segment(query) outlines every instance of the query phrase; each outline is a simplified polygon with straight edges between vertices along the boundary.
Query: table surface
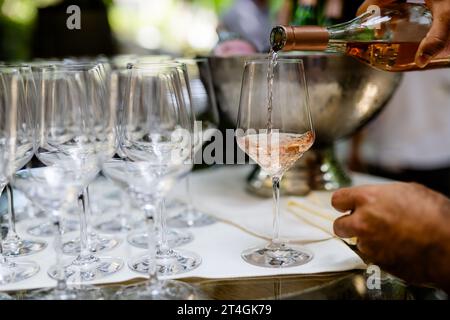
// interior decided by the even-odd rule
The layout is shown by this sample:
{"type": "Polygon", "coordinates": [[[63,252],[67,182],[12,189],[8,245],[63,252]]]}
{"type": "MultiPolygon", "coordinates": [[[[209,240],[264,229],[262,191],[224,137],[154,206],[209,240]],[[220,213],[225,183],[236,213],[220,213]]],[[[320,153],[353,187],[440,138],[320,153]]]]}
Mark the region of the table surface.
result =
{"type": "MultiPolygon", "coordinates": [[[[198,288],[201,293],[199,298],[225,300],[256,299],[331,299],[376,300],[437,299],[448,298],[441,291],[431,288],[413,287],[386,273],[382,272],[380,289],[368,289],[367,280],[370,275],[366,270],[352,270],[354,271],[303,275],[275,276],[250,278],[216,279],[190,278],[181,280],[192,284],[198,288]]],[[[111,295],[117,290],[119,285],[126,285],[139,281],[146,281],[142,279],[119,284],[108,285],[106,291],[111,295]]],[[[25,292],[11,293],[20,299],[25,292]]]]}
{"type": "MultiPolygon", "coordinates": [[[[367,282],[371,274],[364,270],[351,270],[353,271],[304,275],[273,276],[267,277],[220,279],[186,278],[181,280],[195,286],[198,290],[198,299],[215,300],[282,300],[286,299],[297,300],[404,300],[425,299],[432,300],[449,299],[444,292],[433,288],[412,286],[393,276],[382,271],[379,289],[368,289],[367,282]]],[[[103,286],[105,290],[105,298],[109,299],[120,287],[147,281],[143,278],[129,281],[124,283],[107,285],[103,286]]],[[[19,300],[28,292],[21,291],[19,292],[8,292],[19,300]]]]}

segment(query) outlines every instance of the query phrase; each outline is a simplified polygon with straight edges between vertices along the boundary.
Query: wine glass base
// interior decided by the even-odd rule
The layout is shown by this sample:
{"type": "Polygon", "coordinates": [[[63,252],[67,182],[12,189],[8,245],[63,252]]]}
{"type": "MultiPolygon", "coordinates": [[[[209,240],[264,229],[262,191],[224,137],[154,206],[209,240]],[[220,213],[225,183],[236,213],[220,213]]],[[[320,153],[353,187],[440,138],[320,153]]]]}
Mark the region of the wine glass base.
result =
{"type": "Polygon", "coordinates": [[[103,221],[96,224],[94,228],[100,232],[105,233],[111,234],[124,233],[128,232],[141,225],[142,225],[143,221],[142,219],[140,220],[129,218],[124,218],[123,220],[119,218],[112,218],[111,220],[103,221]]]}
{"type": "Polygon", "coordinates": [[[30,293],[25,296],[25,300],[104,300],[105,296],[100,288],[92,286],[85,286],[83,285],[78,288],[68,287],[63,290],[58,290],[57,288],[37,290],[30,293]]]}
{"type": "Polygon", "coordinates": [[[17,262],[13,262],[9,260],[5,260],[7,261],[0,263],[0,285],[5,285],[13,283],[20,281],[25,280],[35,275],[40,269],[36,263],[23,261],[17,262]]]}
{"type": "Polygon", "coordinates": [[[14,299],[10,296],[4,293],[0,293],[0,301],[11,300],[12,300],[14,299]]]}
{"type": "MultiPolygon", "coordinates": [[[[173,229],[166,229],[166,237],[168,242],[168,246],[172,248],[181,246],[189,243],[193,241],[194,237],[190,232],[173,229]]],[[[148,237],[146,231],[138,231],[133,233],[132,233],[127,237],[127,241],[132,245],[139,248],[148,249],[148,237]]]]}
{"type": "MultiPolygon", "coordinates": [[[[123,262],[120,258],[106,257],[97,257],[90,254],[83,256],[79,256],[73,260],[63,263],[63,268],[65,271],[65,276],[68,283],[80,283],[97,280],[113,274],[119,271],[123,266],[123,262]]],[[[58,267],[54,265],[48,271],[48,275],[55,280],[58,278],[58,267]]]]}
{"type": "MultiPolygon", "coordinates": [[[[158,274],[162,276],[168,276],[180,274],[188,272],[197,268],[201,263],[201,257],[194,253],[184,250],[170,250],[169,253],[164,255],[160,254],[156,254],[156,269],[158,274]]],[[[150,261],[148,255],[144,255],[129,261],[128,266],[129,264],[130,269],[134,271],[139,273],[148,274],[150,261]]]]}
{"type": "Polygon", "coordinates": [[[115,300],[193,300],[198,297],[197,290],[192,286],[184,282],[173,280],[166,280],[164,281],[157,281],[151,284],[147,282],[136,285],[128,286],[118,291],[115,296],[115,300]]]}
{"type": "MultiPolygon", "coordinates": [[[[55,235],[56,233],[54,225],[50,222],[43,222],[43,223],[33,226],[27,229],[27,233],[32,236],[39,237],[51,237],[55,235]]],[[[78,230],[78,226],[79,224],[77,221],[73,220],[63,220],[62,224],[61,225],[61,230],[63,234],[66,233],[72,232],[78,230]]]]}
{"type": "Polygon", "coordinates": [[[217,222],[215,218],[209,215],[194,209],[195,210],[184,210],[175,216],[170,218],[167,222],[169,226],[176,228],[181,228],[202,227],[211,225],[217,222]]]}
{"type": "Polygon", "coordinates": [[[300,266],[307,263],[312,260],[314,254],[300,247],[294,246],[288,246],[284,244],[279,245],[269,245],[265,247],[248,249],[241,254],[242,258],[247,262],[255,266],[271,268],[280,268],[300,266]]]}
{"type": "MultiPolygon", "coordinates": [[[[120,244],[120,240],[110,237],[99,235],[95,235],[90,237],[88,241],[88,248],[91,253],[96,253],[110,250],[114,248],[120,244]]],[[[64,243],[62,247],[63,253],[67,255],[76,255],[80,254],[81,250],[81,246],[80,239],[75,239],[64,243]]]]}
{"type": "Polygon", "coordinates": [[[43,250],[47,247],[47,243],[42,241],[26,239],[15,238],[14,240],[10,241],[6,238],[3,242],[3,255],[7,257],[20,257],[29,255],[37,253],[43,250]]]}

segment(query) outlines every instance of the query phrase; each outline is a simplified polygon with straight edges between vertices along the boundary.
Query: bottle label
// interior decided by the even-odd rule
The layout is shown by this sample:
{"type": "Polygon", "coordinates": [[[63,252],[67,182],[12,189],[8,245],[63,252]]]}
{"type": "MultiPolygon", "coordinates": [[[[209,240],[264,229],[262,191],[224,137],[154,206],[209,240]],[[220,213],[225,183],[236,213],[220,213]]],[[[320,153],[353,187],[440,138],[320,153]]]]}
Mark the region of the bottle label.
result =
{"type": "Polygon", "coordinates": [[[370,18],[368,18],[367,22],[363,24],[366,27],[370,29],[381,29],[381,10],[379,6],[375,5],[370,5],[367,9],[367,13],[371,14],[370,18]]]}

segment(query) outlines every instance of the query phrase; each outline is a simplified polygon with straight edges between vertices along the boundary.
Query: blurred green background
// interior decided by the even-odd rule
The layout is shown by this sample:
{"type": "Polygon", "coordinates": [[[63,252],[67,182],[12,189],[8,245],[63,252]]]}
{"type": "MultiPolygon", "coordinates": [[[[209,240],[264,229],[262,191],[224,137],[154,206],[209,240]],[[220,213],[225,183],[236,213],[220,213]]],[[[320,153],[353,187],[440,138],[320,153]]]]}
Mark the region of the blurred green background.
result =
{"type": "MultiPolygon", "coordinates": [[[[105,8],[115,45],[110,53],[137,53],[141,54],[162,53],[169,53],[181,55],[197,54],[209,52],[217,42],[217,36],[216,29],[220,15],[232,5],[233,0],[76,0],[69,1],[57,0],[0,0],[0,60],[25,60],[39,56],[45,57],[45,50],[39,48],[47,45],[47,38],[51,38],[54,33],[62,32],[60,27],[53,27],[47,18],[38,19],[45,16],[42,12],[52,12],[50,8],[61,5],[79,4],[82,9],[82,22],[85,7],[105,8]]],[[[271,0],[271,11],[276,12],[283,0],[271,0]]]]}

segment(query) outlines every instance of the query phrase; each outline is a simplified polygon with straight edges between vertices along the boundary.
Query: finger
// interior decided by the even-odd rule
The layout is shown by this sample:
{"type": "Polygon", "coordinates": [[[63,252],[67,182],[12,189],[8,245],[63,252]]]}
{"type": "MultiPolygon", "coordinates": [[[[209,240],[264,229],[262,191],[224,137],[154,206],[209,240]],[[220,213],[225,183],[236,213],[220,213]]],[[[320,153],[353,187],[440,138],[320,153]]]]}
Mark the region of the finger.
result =
{"type": "Polygon", "coordinates": [[[433,19],[433,23],[426,37],[422,41],[416,55],[416,63],[419,67],[423,68],[435,57],[446,48],[450,41],[450,3],[447,1],[434,1],[432,7],[433,19]]]}
{"type": "Polygon", "coordinates": [[[362,14],[367,11],[368,7],[372,5],[376,5],[381,7],[389,5],[395,3],[404,2],[406,1],[392,0],[366,0],[359,8],[357,12],[357,14],[358,16],[362,14]]]}
{"type": "Polygon", "coordinates": [[[337,210],[341,212],[353,211],[356,207],[355,194],[357,192],[356,188],[343,188],[333,193],[331,201],[332,206],[337,210]]]}
{"type": "Polygon", "coordinates": [[[356,236],[356,232],[354,220],[354,216],[350,215],[346,215],[346,216],[339,217],[339,218],[335,220],[333,225],[334,233],[338,236],[344,238],[350,238],[356,236]]]}

